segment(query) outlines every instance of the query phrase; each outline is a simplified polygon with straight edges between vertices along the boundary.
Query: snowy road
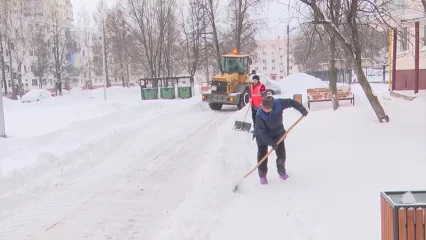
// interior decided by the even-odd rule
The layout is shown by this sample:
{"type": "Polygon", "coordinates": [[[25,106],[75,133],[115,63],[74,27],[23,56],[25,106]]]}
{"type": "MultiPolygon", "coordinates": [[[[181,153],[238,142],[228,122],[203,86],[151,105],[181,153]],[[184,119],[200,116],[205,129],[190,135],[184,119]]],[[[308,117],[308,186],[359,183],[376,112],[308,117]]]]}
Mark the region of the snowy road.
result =
{"type": "MultiPolygon", "coordinates": [[[[16,190],[16,180],[1,184],[0,204],[2,208],[0,215],[0,240],[32,239],[37,240],[62,239],[82,239],[88,237],[92,239],[149,239],[162,225],[177,207],[191,187],[193,178],[198,169],[203,163],[203,155],[210,151],[210,145],[216,141],[215,131],[234,111],[213,112],[204,105],[191,102],[191,106],[179,107],[166,111],[158,111],[153,118],[154,110],[148,113],[131,109],[116,113],[116,117],[104,116],[106,123],[102,123],[102,118],[96,119],[98,124],[93,131],[101,131],[105,124],[119,124],[119,118],[129,121],[126,127],[114,130],[76,150],[73,154],[68,154],[66,159],[61,159],[62,165],[52,163],[59,157],[50,153],[44,153],[44,157],[51,158],[52,166],[43,168],[44,173],[34,168],[31,181],[16,190]]],[[[64,138],[73,138],[75,142],[88,131],[83,125],[94,125],[83,122],[72,127],[62,136],[50,139],[57,142],[64,138]]],[[[36,149],[41,146],[31,146],[36,149]]]]}

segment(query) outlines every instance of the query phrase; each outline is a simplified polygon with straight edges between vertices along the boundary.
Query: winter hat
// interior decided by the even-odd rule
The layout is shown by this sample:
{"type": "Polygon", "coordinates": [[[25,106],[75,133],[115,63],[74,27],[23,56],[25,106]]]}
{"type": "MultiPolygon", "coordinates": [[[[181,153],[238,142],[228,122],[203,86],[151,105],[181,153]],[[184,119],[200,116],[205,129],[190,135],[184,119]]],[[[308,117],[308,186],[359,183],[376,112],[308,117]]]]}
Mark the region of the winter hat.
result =
{"type": "Polygon", "coordinates": [[[259,80],[259,76],[258,75],[254,75],[252,79],[255,80],[253,79],[259,80]]]}
{"type": "Polygon", "coordinates": [[[274,105],[274,100],[273,96],[265,96],[264,98],[263,96],[262,102],[262,106],[267,109],[272,109],[274,105]]]}

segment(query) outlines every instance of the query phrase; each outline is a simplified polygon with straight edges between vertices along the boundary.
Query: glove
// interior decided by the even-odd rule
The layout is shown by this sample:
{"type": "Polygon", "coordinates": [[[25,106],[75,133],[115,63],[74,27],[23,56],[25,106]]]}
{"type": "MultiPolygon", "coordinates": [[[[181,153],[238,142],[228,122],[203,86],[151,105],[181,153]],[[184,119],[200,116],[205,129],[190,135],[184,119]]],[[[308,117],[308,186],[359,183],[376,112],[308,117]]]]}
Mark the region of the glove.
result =
{"type": "Polygon", "coordinates": [[[305,110],[302,114],[305,118],[308,114],[308,111],[305,110]]]}

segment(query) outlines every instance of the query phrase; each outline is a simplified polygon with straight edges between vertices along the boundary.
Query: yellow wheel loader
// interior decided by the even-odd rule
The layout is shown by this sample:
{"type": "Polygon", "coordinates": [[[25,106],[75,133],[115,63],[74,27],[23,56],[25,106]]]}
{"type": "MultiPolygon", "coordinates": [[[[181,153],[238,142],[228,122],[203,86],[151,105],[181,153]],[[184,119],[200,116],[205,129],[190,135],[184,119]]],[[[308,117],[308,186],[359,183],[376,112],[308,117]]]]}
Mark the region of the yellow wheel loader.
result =
{"type": "Polygon", "coordinates": [[[221,110],[223,105],[235,105],[238,109],[242,109],[245,105],[249,103],[250,96],[249,69],[251,62],[249,55],[243,54],[238,54],[238,50],[234,50],[232,54],[221,55],[221,73],[214,75],[208,83],[210,90],[207,92],[202,93],[202,101],[208,103],[212,110],[221,110]]]}

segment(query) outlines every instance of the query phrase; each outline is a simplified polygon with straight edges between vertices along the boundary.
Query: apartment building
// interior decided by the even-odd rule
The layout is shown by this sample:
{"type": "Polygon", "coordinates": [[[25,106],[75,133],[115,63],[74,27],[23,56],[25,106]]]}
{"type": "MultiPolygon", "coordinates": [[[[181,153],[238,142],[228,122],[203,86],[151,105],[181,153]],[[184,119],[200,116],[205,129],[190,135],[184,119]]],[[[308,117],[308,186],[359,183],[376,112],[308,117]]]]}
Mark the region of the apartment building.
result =
{"type": "Polygon", "coordinates": [[[22,8],[23,17],[32,19],[39,22],[52,22],[52,17],[58,18],[60,24],[72,26],[74,21],[73,12],[73,8],[72,4],[70,0],[28,0],[24,1],[20,0],[19,4],[22,8]]]}
{"type": "MultiPolygon", "coordinates": [[[[78,32],[73,27],[73,12],[70,0],[11,0],[11,8],[10,22],[20,29],[20,34],[24,33],[24,39],[19,42],[14,43],[13,49],[23,49],[15,52],[9,57],[9,52],[4,49],[4,53],[6,76],[6,83],[8,90],[8,95],[12,95],[12,83],[11,78],[13,78],[16,89],[24,93],[32,89],[41,88],[53,90],[55,86],[54,67],[52,63],[40,61],[40,53],[44,51],[50,51],[47,49],[39,49],[50,46],[44,42],[41,44],[37,44],[37,37],[40,41],[45,40],[51,36],[53,26],[59,26],[62,37],[74,40],[67,42],[66,51],[79,52],[80,44],[78,41],[78,32]],[[22,84],[18,89],[18,79],[21,78],[22,84]],[[40,80],[40,74],[42,79],[40,80]]],[[[79,73],[72,72],[68,79],[63,79],[64,84],[63,87],[76,85],[77,81],[75,78],[79,73]]],[[[74,55],[70,52],[66,57],[65,61],[69,61],[72,63],[74,55]]],[[[2,81],[1,86],[2,94],[6,90],[2,81]]],[[[7,44],[3,42],[5,49],[7,44]]]]}
{"type": "MultiPolygon", "coordinates": [[[[258,40],[258,47],[255,51],[250,54],[252,59],[252,64],[250,65],[250,69],[264,74],[268,76],[274,80],[282,79],[286,76],[293,73],[298,72],[297,67],[295,67],[292,58],[291,53],[289,57],[290,69],[287,74],[287,40],[279,37],[277,39],[265,40],[258,40]]],[[[290,49],[291,47],[291,41],[290,43],[290,49]]]]}
{"type": "MultiPolygon", "coordinates": [[[[397,40],[396,47],[396,60],[395,58],[396,67],[395,76],[391,77],[393,78],[392,90],[414,90],[415,86],[415,23],[418,22],[419,26],[419,35],[420,39],[419,46],[419,89],[426,89],[426,14],[422,5],[421,0],[405,0],[401,6],[403,6],[396,15],[400,24],[399,26],[395,26],[398,33],[396,36],[397,40]]],[[[392,44],[389,49],[392,50],[392,44]]]]}

